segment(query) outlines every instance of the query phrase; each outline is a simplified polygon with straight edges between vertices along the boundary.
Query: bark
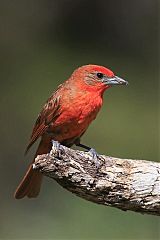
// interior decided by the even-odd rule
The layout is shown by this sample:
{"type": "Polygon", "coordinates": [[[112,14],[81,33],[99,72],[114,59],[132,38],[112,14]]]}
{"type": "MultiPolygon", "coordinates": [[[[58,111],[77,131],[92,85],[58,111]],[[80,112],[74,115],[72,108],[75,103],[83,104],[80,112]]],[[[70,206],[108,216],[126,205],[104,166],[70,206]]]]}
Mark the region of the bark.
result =
{"type": "Polygon", "coordinates": [[[57,181],[62,186],[71,192],[82,198],[95,203],[118,208],[122,210],[129,210],[141,213],[145,213],[155,215],[160,215],[160,163],[150,161],[142,160],[123,159],[102,155],[98,155],[99,166],[97,169],[90,153],[71,149],[55,143],[50,153],[49,154],[39,155],[36,159],[33,168],[41,171],[45,175],[57,181]]]}

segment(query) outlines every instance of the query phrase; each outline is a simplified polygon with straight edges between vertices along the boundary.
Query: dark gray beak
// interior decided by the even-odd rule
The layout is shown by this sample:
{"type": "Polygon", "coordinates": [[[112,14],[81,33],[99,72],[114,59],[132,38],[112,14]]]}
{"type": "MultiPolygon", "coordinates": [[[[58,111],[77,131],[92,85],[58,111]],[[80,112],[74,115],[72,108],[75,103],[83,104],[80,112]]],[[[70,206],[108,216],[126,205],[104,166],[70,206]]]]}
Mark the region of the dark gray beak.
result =
{"type": "Polygon", "coordinates": [[[105,83],[107,85],[128,85],[128,82],[121,78],[117,76],[115,76],[110,78],[108,77],[104,77],[102,81],[104,82],[102,83],[105,83]]]}

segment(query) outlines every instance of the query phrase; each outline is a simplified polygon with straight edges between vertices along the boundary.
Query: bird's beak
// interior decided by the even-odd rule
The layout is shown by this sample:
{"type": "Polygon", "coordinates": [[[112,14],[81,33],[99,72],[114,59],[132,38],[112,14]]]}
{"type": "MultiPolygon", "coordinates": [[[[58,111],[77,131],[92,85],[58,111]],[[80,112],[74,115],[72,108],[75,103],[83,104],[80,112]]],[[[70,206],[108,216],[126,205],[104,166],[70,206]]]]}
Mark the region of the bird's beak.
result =
{"type": "Polygon", "coordinates": [[[105,85],[128,85],[128,82],[121,78],[117,76],[112,77],[108,78],[110,77],[104,77],[103,82],[105,85]]]}

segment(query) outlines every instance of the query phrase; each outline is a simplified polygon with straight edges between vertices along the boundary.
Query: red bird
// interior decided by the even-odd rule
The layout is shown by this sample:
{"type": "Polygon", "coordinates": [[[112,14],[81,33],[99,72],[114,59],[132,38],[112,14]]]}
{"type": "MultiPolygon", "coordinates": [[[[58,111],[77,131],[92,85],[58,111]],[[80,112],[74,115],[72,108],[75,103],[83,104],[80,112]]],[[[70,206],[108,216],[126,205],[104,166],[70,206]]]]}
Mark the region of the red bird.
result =
{"type": "MultiPolygon", "coordinates": [[[[59,86],[58,88],[47,101],[39,115],[34,126],[30,141],[27,147],[26,153],[39,137],[42,137],[34,158],[38,155],[50,152],[52,145],[52,140],[57,141],[63,145],[70,147],[74,144],[78,146],[86,147],[88,150],[88,147],[80,143],[80,139],[87,129],[90,124],[96,117],[102,106],[103,100],[103,95],[104,91],[114,85],[127,85],[126,81],[114,75],[112,71],[102,66],[94,65],[85,65],[75,70],[69,79],[59,86]]],[[[42,174],[38,171],[33,169],[31,164],[24,177],[15,191],[15,198],[20,199],[26,196],[30,198],[38,197],[42,181],[42,174]]]]}

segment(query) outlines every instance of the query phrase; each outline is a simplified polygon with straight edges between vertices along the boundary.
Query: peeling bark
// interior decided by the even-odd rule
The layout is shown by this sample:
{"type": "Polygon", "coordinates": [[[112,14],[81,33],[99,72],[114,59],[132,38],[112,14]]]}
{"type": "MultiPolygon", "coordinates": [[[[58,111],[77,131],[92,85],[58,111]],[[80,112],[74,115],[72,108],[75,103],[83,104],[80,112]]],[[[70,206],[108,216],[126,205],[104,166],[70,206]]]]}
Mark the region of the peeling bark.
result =
{"type": "Polygon", "coordinates": [[[100,166],[97,170],[91,156],[88,152],[79,151],[68,148],[61,145],[53,144],[53,147],[50,153],[38,156],[33,164],[33,168],[41,171],[45,175],[57,181],[62,186],[76,195],[94,203],[101,204],[118,208],[122,210],[129,210],[141,213],[145,213],[155,215],[160,215],[160,163],[150,161],[142,160],[123,159],[101,155],[98,156],[100,166]]]}

